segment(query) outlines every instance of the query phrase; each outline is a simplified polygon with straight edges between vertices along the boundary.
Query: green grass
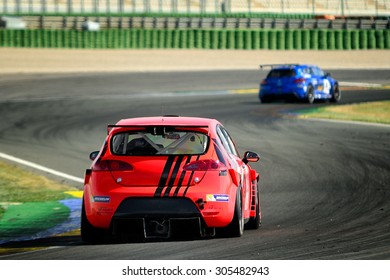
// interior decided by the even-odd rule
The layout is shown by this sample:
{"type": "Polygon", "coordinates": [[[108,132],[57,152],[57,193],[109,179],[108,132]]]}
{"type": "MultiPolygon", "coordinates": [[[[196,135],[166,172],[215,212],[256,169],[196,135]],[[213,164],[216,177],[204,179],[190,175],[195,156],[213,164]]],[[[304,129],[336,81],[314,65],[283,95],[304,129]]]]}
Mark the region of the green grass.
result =
{"type": "Polygon", "coordinates": [[[5,209],[9,205],[13,205],[19,203],[39,202],[50,201],[56,201],[72,197],[71,195],[65,193],[65,191],[73,190],[72,188],[66,185],[55,182],[43,176],[32,173],[11,164],[0,162],[0,219],[4,215],[5,209]]]}
{"type": "Polygon", "coordinates": [[[317,118],[324,119],[343,120],[376,123],[386,124],[390,124],[390,101],[380,101],[376,102],[369,102],[344,105],[327,106],[301,111],[299,118],[317,118]]]}

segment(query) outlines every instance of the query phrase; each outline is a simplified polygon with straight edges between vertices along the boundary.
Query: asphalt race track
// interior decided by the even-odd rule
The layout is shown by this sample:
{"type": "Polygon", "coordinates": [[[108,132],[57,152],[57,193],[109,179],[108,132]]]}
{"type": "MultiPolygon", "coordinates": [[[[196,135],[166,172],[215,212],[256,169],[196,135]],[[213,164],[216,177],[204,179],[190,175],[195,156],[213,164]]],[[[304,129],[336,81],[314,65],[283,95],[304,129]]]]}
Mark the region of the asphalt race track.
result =
{"type": "MultiPolygon", "coordinates": [[[[224,124],[238,144],[241,153],[247,150],[258,151],[262,161],[254,165],[261,173],[262,208],[263,218],[261,230],[246,231],[242,238],[168,241],[95,245],[84,245],[79,236],[49,238],[25,243],[24,247],[48,246],[53,248],[2,257],[0,259],[226,259],[390,259],[390,126],[381,126],[302,120],[281,113],[312,105],[292,103],[260,104],[256,94],[234,94],[227,90],[256,88],[261,76],[258,71],[211,71],[205,72],[108,74],[69,74],[4,76],[0,78],[0,151],[82,178],[84,171],[90,164],[88,157],[90,152],[99,149],[106,134],[106,125],[123,118],[167,114],[216,118],[224,124]]],[[[342,82],[354,82],[387,84],[390,74],[387,70],[338,70],[331,73],[342,82]]],[[[390,99],[390,89],[355,89],[343,91],[342,103],[390,99]]],[[[71,185],[83,188],[80,184],[68,181],[71,185]]],[[[313,106],[325,106],[320,103],[313,106]]]]}

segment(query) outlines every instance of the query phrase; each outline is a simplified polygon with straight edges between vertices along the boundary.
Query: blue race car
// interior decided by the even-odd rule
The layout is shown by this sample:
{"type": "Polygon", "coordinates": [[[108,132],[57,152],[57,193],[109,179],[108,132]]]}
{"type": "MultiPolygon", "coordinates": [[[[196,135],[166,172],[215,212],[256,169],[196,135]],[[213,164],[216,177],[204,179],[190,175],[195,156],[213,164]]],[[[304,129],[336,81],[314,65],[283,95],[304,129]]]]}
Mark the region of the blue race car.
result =
{"type": "Polygon", "coordinates": [[[262,103],[266,103],[275,100],[284,100],[293,98],[294,99],[306,102],[311,104],[316,100],[328,100],[332,102],[339,102],[341,98],[341,93],[338,81],[331,77],[330,73],[326,73],[317,66],[313,65],[299,64],[268,64],[266,65],[260,65],[260,68],[270,67],[271,69],[266,78],[260,83],[259,98],[262,103]]]}

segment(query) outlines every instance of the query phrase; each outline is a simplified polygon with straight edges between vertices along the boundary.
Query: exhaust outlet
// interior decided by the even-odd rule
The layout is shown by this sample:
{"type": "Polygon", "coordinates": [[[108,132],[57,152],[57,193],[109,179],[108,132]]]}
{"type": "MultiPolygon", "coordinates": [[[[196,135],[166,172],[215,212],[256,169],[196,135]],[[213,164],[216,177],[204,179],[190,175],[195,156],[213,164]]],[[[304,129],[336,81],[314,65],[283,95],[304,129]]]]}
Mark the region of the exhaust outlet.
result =
{"type": "Polygon", "coordinates": [[[144,219],[144,232],[145,238],[169,238],[170,236],[170,220],[168,219],[144,219]]]}

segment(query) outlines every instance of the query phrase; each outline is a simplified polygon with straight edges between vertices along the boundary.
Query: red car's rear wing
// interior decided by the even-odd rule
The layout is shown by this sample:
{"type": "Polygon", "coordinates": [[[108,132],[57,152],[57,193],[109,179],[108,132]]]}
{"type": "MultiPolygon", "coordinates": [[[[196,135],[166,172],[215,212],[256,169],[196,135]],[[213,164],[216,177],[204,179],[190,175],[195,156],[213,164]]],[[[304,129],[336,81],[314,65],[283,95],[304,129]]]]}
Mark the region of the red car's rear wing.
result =
{"type": "Polygon", "coordinates": [[[109,134],[113,128],[123,128],[131,130],[135,130],[139,129],[150,130],[154,132],[155,134],[169,132],[167,131],[178,130],[198,131],[207,133],[209,128],[208,126],[201,126],[193,125],[195,126],[187,125],[108,125],[107,128],[107,133],[109,134]]]}

